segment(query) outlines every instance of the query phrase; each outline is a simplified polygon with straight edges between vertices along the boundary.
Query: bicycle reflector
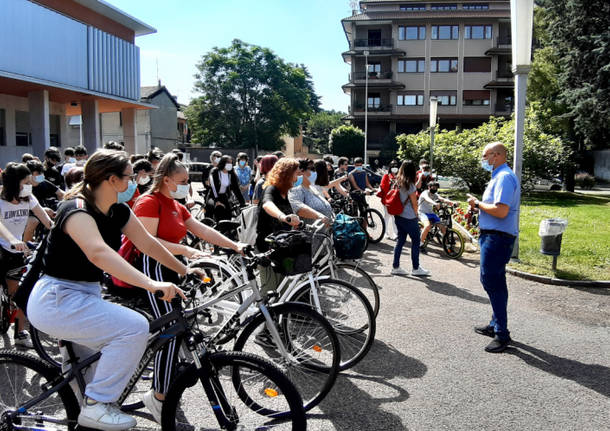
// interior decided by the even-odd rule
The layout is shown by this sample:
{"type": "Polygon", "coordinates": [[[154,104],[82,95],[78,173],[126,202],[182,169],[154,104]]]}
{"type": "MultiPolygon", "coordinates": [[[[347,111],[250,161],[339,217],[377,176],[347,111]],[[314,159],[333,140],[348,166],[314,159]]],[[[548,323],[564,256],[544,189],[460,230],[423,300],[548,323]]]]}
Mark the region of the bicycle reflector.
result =
{"type": "Polygon", "coordinates": [[[280,394],[274,389],[270,388],[266,388],[264,391],[267,396],[271,398],[277,397],[280,394]]]}
{"type": "Polygon", "coordinates": [[[318,345],[315,345],[311,348],[315,351],[319,353],[322,352],[322,348],[318,345]]]}
{"type": "Polygon", "coordinates": [[[206,277],[203,277],[202,281],[205,283],[209,283],[213,280],[209,277],[205,276],[206,277]]]}

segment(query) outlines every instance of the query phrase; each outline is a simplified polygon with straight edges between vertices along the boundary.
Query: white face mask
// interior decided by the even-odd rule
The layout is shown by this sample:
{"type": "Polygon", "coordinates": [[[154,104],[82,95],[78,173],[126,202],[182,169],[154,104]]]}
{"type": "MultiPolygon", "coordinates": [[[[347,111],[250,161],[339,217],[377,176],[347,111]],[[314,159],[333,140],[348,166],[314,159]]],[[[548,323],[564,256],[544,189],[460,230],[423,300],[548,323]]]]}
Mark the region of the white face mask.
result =
{"type": "Polygon", "coordinates": [[[231,163],[228,163],[225,165],[225,169],[230,172],[233,168],[233,165],[231,163]]]}
{"type": "Polygon", "coordinates": [[[75,164],[77,165],[75,166],[84,166],[86,162],[86,160],[84,159],[82,160],[77,160],[75,164]]]}
{"type": "Polygon", "coordinates": [[[189,185],[177,184],[177,190],[175,191],[170,191],[170,195],[175,199],[185,199],[188,195],[190,187],[189,185]]]}
{"type": "Polygon", "coordinates": [[[71,164],[73,164],[77,162],[77,160],[73,157],[69,157],[71,158],[68,158],[67,162],[71,164]]]}
{"type": "Polygon", "coordinates": [[[151,181],[150,176],[147,175],[142,177],[138,180],[138,184],[141,185],[145,185],[149,183],[151,181]]]}
{"type": "Polygon", "coordinates": [[[218,163],[218,159],[217,157],[213,157],[211,160],[211,161],[213,164],[217,164],[218,163]]]}
{"type": "Polygon", "coordinates": [[[30,184],[24,184],[22,189],[20,190],[19,197],[27,197],[31,196],[32,192],[32,185],[30,184]]]}
{"type": "Polygon", "coordinates": [[[395,174],[398,172],[398,168],[396,167],[392,167],[391,170],[392,173],[395,174]]]}

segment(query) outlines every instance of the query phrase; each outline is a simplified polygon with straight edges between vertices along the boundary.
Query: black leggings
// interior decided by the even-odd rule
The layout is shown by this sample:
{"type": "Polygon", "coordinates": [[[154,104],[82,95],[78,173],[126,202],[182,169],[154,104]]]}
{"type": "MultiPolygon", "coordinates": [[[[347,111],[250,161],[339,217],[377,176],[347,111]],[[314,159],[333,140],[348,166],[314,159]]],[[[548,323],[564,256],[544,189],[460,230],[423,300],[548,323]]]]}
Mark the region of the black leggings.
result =
{"type": "MultiPolygon", "coordinates": [[[[173,338],[165,347],[157,352],[154,359],[154,374],[152,387],[157,392],[161,394],[166,394],[174,376],[180,346],[176,342],[176,338],[173,338]]],[[[171,282],[176,284],[179,283],[179,276],[152,258],[143,254],[142,253],[135,264],[142,272],[153,280],[171,282]]],[[[150,305],[150,311],[155,319],[170,312],[176,307],[180,307],[180,305],[172,305],[172,303],[156,298],[152,292],[145,291],[150,305]]]]}

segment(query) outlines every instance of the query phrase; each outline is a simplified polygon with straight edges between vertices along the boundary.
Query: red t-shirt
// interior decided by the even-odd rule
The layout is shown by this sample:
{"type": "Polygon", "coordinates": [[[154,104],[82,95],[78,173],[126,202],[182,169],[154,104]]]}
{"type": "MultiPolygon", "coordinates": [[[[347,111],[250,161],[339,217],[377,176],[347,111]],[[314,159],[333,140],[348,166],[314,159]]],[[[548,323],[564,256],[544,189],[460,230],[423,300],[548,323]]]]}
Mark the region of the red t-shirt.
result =
{"type": "Polygon", "coordinates": [[[156,192],[151,194],[140,197],[133,208],[135,215],[139,217],[159,218],[159,223],[156,237],[172,243],[180,243],[187,233],[187,229],[184,222],[189,219],[191,215],[187,208],[173,199],[156,192]]]}

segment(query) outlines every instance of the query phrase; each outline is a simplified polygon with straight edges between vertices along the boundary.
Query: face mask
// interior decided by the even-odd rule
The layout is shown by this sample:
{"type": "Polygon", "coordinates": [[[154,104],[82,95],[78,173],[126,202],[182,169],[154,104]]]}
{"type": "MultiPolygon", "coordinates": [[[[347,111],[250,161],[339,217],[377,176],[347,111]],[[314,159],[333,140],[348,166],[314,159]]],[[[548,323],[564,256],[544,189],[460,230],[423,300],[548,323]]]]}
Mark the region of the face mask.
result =
{"type": "Polygon", "coordinates": [[[246,165],[246,161],[242,161],[244,160],[240,161],[239,160],[239,164],[242,168],[243,167],[246,165]]]}
{"type": "Polygon", "coordinates": [[[395,174],[398,172],[398,168],[394,167],[392,167],[391,170],[392,173],[395,174]]]}
{"type": "Polygon", "coordinates": [[[227,163],[225,166],[225,169],[229,172],[233,169],[233,165],[231,163],[227,163]]]}
{"type": "Polygon", "coordinates": [[[211,161],[212,161],[213,164],[217,164],[218,163],[218,159],[217,157],[213,157],[211,161]]]}
{"type": "Polygon", "coordinates": [[[431,174],[428,172],[424,171],[423,173],[422,171],[422,175],[425,177],[429,176],[431,174]]]}
{"type": "Polygon", "coordinates": [[[303,176],[301,175],[300,174],[297,178],[296,182],[292,185],[295,187],[297,187],[301,185],[303,180],[303,176]]]}
{"type": "Polygon", "coordinates": [[[361,166],[357,166],[353,169],[358,172],[359,172],[363,171],[363,167],[361,166]]]}
{"type": "Polygon", "coordinates": [[[493,172],[494,167],[486,159],[482,159],[484,160],[481,160],[481,167],[485,170],[491,172],[493,172]]]}
{"type": "Polygon", "coordinates": [[[32,193],[32,185],[30,184],[25,184],[21,190],[20,189],[19,197],[29,197],[32,193]]]}
{"type": "Polygon", "coordinates": [[[175,191],[170,191],[170,195],[175,199],[185,199],[188,195],[190,187],[189,185],[177,184],[177,190],[175,191]]]}
{"type": "Polygon", "coordinates": [[[73,157],[69,157],[71,158],[68,158],[68,163],[73,164],[74,164],[78,161],[73,157]]]}
{"type": "Polygon", "coordinates": [[[145,185],[149,183],[151,181],[150,176],[147,175],[142,177],[138,180],[138,184],[141,185],[145,185]]]}
{"type": "Polygon", "coordinates": [[[77,160],[76,162],[76,166],[84,166],[86,162],[86,160],[77,160]]]}
{"type": "Polygon", "coordinates": [[[430,192],[434,194],[437,193],[438,189],[430,189],[430,192]]]}
{"type": "Polygon", "coordinates": [[[122,192],[118,192],[117,197],[117,203],[124,203],[130,201],[133,196],[137,187],[137,184],[133,181],[129,180],[128,186],[126,190],[122,192]]]}
{"type": "Polygon", "coordinates": [[[317,171],[316,173],[315,171],[310,173],[309,180],[310,184],[315,184],[315,182],[317,178],[317,171]]]}
{"type": "Polygon", "coordinates": [[[43,174],[39,174],[41,175],[38,175],[33,178],[36,183],[42,183],[45,179],[44,175],[43,174]]]}

